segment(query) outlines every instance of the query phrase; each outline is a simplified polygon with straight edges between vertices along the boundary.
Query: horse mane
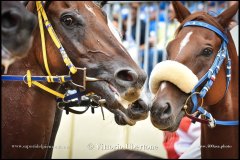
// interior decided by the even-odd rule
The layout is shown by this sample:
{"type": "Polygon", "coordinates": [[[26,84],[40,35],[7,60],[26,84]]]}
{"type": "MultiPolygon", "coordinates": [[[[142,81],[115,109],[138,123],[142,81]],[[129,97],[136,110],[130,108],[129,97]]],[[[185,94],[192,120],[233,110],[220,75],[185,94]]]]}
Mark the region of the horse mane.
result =
{"type": "Polygon", "coordinates": [[[237,56],[236,48],[233,41],[232,37],[229,30],[228,29],[224,29],[222,25],[220,25],[215,17],[213,17],[207,13],[202,11],[198,12],[196,12],[190,15],[184,20],[182,22],[178,28],[177,29],[175,33],[175,38],[178,33],[179,33],[183,26],[186,22],[194,20],[203,21],[212,25],[216,27],[224,33],[226,34],[229,40],[228,46],[230,57],[237,56]]]}

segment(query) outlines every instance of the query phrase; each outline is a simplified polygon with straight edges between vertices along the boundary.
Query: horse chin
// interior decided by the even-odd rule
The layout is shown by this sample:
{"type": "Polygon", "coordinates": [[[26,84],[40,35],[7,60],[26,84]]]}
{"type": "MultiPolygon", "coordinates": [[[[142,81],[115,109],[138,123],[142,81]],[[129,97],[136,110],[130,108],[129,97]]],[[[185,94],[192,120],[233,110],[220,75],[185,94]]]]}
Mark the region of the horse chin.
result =
{"type": "Polygon", "coordinates": [[[182,109],[179,114],[176,116],[172,115],[172,116],[168,118],[163,120],[159,120],[158,118],[151,116],[151,121],[154,126],[155,127],[159,129],[160,130],[164,131],[168,131],[173,132],[177,130],[180,124],[182,118],[184,117],[185,113],[182,109]]]}
{"type": "Polygon", "coordinates": [[[120,109],[116,109],[111,111],[113,114],[114,112],[115,118],[115,122],[119,125],[128,125],[132,126],[136,124],[136,120],[134,120],[128,117],[127,114],[126,114],[122,111],[120,109]]]}

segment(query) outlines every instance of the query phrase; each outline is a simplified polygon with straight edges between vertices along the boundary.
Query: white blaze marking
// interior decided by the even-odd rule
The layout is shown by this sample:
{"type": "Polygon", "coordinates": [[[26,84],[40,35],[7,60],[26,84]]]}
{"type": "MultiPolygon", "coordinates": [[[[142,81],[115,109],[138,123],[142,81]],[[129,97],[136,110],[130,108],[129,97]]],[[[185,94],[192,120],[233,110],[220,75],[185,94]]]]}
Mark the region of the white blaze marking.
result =
{"type": "Polygon", "coordinates": [[[122,43],[121,38],[118,31],[117,31],[116,27],[112,24],[111,20],[108,19],[108,25],[110,29],[113,34],[117,39],[120,43],[122,43]]]}
{"type": "Polygon", "coordinates": [[[86,9],[90,11],[90,12],[96,16],[93,10],[89,5],[85,4],[86,9]]]}
{"type": "Polygon", "coordinates": [[[187,33],[187,34],[180,44],[180,48],[178,54],[180,54],[183,48],[183,47],[187,46],[186,45],[189,41],[190,37],[192,33],[193,32],[191,32],[187,33]]]}
{"type": "Polygon", "coordinates": [[[162,82],[160,87],[160,91],[162,91],[166,86],[166,82],[162,82]]]}
{"type": "Polygon", "coordinates": [[[121,44],[122,44],[121,46],[120,44],[119,46],[127,55],[128,53],[124,51],[126,50],[123,46],[123,42],[122,41],[119,31],[117,29],[112,23],[110,19],[108,19],[108,24],[109,28],[115,37],[119,42],[121,44]]]}

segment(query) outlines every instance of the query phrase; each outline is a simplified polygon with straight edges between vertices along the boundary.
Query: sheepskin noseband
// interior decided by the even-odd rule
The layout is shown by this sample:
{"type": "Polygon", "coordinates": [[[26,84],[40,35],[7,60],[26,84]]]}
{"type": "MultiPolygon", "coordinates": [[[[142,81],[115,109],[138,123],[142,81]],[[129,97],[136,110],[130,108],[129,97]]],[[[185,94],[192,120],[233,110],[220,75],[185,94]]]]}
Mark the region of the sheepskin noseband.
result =
{"type": "Polygon", "coordinates": [[[198,79],[196,75],[186,66],[176,61],[168,60],[167,60],[159,63],[155,66],[151,73],[149,82],[150,90],[153,94],[156,94],[157,90],[158,91],[160,83],[163,81],[168,81],[174,84],[185,93],[190,93],[191,91],[198,82],[198,79]]]}

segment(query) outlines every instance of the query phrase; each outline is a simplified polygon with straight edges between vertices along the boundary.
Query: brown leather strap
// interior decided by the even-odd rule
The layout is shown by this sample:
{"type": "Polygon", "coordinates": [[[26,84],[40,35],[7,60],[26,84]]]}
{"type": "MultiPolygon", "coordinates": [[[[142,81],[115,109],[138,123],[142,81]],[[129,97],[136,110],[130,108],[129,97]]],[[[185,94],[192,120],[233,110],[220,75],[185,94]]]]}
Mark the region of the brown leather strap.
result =
{"type": "Polygon", "coordinates": [[[83,111],[79,111],[69,108],[68,109],[69,112],[76,114],[81,114],[85,113],[88,109],[90,107],[88,107],[83,111]]]}
{"type": "Polygon", "coordinates": [[[208,120],[204,119],[200,119],[198,118],[187,114],[186,116],[194,121],[196,121],[202,123],[208,124],[209,123],[208,120]]]}

